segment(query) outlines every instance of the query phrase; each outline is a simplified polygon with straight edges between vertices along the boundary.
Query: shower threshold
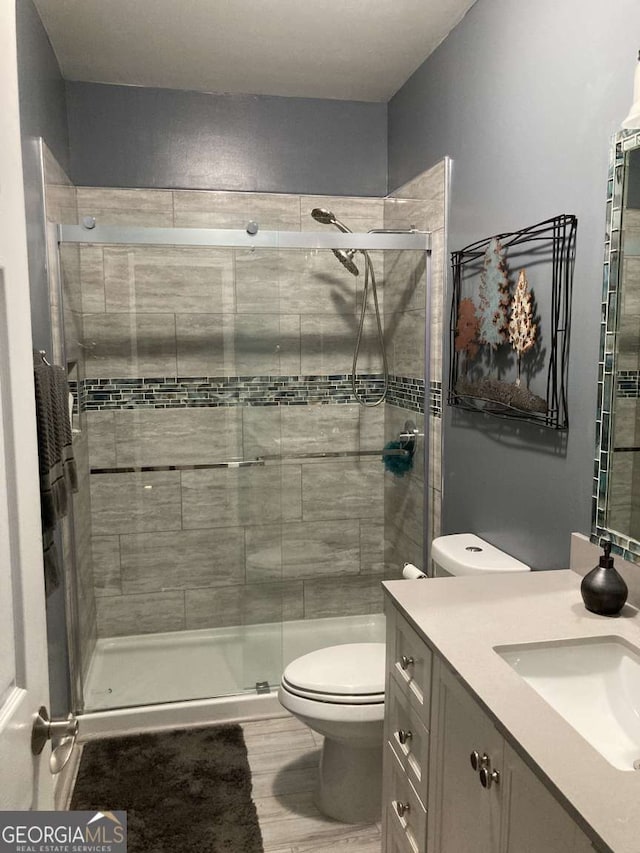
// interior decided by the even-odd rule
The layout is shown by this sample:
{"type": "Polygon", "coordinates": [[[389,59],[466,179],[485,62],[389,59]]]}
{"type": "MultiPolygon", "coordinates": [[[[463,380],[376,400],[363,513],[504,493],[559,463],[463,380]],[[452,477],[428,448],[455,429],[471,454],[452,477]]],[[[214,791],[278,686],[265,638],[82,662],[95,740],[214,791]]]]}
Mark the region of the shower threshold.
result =
{"type": "Polygon", "coordinates": [[[352,642],[384,642],[384,614],[334,617],[211,629],[182,631],[98,639],[86,679],[85,694],[85,713],[135,708],[168,703],[188,703],[195,700],[205,701],[246,696],[261,700],[279,684],[282,671],[291,660],[318,648],[352,642]]]}

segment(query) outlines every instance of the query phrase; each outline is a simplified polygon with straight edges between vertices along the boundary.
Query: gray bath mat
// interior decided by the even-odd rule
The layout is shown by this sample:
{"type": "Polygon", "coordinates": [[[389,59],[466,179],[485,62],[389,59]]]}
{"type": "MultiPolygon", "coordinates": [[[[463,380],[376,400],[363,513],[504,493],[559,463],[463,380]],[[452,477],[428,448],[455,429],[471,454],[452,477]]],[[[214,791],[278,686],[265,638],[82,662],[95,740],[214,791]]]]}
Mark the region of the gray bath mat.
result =
{"type": "Polygon", "coordinates": [[[251,777],[242,730],[238,724],[105,739],[85,744],[70,809],[85,810],[127,810],[128,853],[181,853],[192,850],[202,853],[262,853],[263,847],[255,806],[251,798],[251,777]]]}

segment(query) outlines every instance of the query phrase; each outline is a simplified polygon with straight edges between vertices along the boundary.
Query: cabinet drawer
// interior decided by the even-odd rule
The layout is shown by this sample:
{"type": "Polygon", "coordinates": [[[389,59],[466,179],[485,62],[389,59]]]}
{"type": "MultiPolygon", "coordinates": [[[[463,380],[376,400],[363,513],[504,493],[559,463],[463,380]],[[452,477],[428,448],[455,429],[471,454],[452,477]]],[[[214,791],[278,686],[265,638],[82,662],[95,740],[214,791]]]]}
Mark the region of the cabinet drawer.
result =
{"type": "Polygon", "coordinates": [[[393,749],[387,743],[386,748],[388,752],[386,765],[389,769],[390,774],[387,801],[384,805],[387,812],[387,829],[405,839],[411,848],[418,853],[425,853],[426,847],[426,811],[419,799],[393,749]]]}
{"type": "Polygon", "coordinates": [[[418,849],[413,841],[401,828],[396,816],[392,812],[391,806],[388,806],[386,818],[386,825],[385,844],[383,848],[384,853],[419,853],[418,849]]]}
{"type": "Polygon", "coordinates": [[[387,738],[401,764],[422,802],[426,807],[427,797],[429,746],[429,732],[420,720],[417,710],[413,707],[393,678],[390,682],[386,713],[387,738]]]}
{"type": "Polygon", "coordinates": [[[425,711],[420,715],[423,720],[428,720],[430,698],[432,662],[432,653],[426,644],[410,626],[403,617],[398,614],[395,620],[390,653],[389,666],[394,677],[402,687],[416,707],[425,711]]]}

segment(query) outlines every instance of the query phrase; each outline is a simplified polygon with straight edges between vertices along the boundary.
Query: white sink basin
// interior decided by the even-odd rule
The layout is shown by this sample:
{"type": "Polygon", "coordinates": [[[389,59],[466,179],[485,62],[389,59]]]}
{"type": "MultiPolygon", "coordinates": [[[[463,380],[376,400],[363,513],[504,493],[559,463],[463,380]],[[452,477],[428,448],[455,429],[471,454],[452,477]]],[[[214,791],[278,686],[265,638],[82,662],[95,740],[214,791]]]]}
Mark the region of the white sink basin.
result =
{"type": "Polygon", "coordinates": [[[495,647],[495,651],[584,738],[616,768],[627,771],[634,771],[634,761],[640,766],[640,652],[617,636],[512,646],[495,647]]]}

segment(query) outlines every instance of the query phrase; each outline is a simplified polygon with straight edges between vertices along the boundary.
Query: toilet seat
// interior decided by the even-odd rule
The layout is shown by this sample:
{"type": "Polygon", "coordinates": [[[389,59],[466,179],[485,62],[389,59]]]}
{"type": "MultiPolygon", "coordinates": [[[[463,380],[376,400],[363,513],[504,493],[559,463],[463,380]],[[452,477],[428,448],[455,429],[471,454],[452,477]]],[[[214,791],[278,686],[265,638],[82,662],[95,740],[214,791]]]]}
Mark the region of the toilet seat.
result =
{"type": "Polygon", "coordinates": [[[357,643],[334,646],[320,649],[298,658],[287,666],[282,678],[282,686],[288,693],[315,702],[351,705],[375,705],[384,703],[385,661],[385,645],[381,643],[357,643]]]}
{"type": "Polygon", "coordinates": [[[283,707],[303,720],[312,721],[318,721],[345,724],[381,723],[384,718],[384,693],[381,700],[367,703],[354,703],[346,701],[334,702],[327,700],[310,699],[291,692],[285,684],[281,682],[278,693],[278,698],[283,707]]]}

